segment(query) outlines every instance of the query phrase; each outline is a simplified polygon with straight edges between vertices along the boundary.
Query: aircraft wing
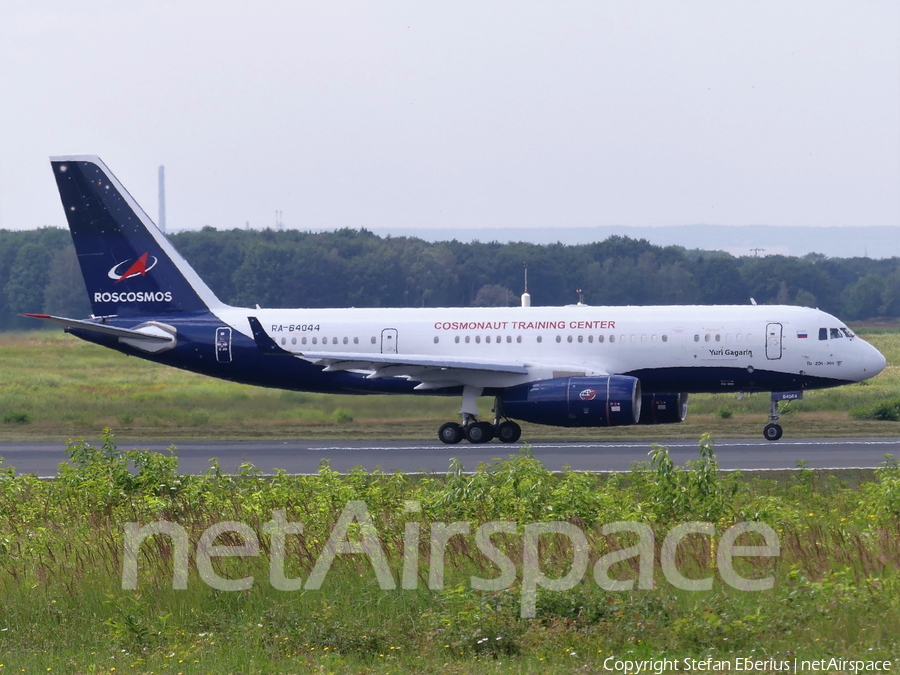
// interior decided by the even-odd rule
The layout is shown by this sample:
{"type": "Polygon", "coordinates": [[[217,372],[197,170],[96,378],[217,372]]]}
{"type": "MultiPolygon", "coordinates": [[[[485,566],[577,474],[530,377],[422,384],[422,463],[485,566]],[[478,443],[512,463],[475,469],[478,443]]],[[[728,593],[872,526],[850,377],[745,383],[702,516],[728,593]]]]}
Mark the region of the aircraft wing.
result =
{"type": "Polygon", "coordinates": [[[406,354],[393,354],[349,352],[310,351],[291,352],[280,347],[265,331],[256,317],[248,317],[256,344],[262,353],[290,355],[324,367],[325,372],[344,371],[365,371],[369,379],[384,377],[402,377],[421,382],[415,389],[432,389],[459,386],[490,375],[523,376],[529,373],[529,365],[518,361],[406,354]]]}
{"type": "Polygon", "coordinates": [[[394,367],[481,370],[506,373],[525,374],[529,371],[523,363],[475,359],[457,359],[450,357],[436,357],[420,355],[414,355],[303,351],[293,355],[326,367],[326,371],[347,370],[375,370],[394,367]]]}

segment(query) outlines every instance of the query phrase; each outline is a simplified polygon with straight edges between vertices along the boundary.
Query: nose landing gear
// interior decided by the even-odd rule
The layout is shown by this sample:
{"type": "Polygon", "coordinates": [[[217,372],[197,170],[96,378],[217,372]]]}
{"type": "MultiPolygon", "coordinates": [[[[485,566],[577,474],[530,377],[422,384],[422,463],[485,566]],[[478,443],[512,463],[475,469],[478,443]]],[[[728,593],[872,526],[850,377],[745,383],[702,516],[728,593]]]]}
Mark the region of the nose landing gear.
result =
{"type": "Polygon", "coordinates": [[[783,435],[783,429],[778,423],[780,416],[778,410],[778,401],[773,393],[769,417],[769,423],[763,428],[763,434],[767,441],[778,441],[783,435]]]}

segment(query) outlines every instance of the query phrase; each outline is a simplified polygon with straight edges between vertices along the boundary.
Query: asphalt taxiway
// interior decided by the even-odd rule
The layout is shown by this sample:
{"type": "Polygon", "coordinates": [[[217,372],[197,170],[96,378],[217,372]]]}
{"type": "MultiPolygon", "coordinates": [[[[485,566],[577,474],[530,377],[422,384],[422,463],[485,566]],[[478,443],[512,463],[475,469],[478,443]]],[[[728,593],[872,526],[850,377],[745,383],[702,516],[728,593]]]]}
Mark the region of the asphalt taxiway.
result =
{"type": "MultiPolygon", "coordinates": [[[[202,474],[209,468],[211,458],[217,458],[223,471],[232,473],[243,463],[250,463],[264,473],[274,473],[278,468],[293,473],[316,473],[322,460],[328,460],[333,469],[344,472],[358,466],[367,470],[445,472],[449,470],[451,458],[456,458],[466,470],[475,469],[479,464],[516,453],[521,444],[504,445],[499,443],[446,445],[436,441],[251,441],[192,441],[137,443],[119,442],[119,448],[142,447],[160,452],[175,444],[179,460],[179,472],[186,474],[202,474]]],[[[803,461],[811,468],[874,468],[884,461],[885,453],[900,457],[900,437],[883,438],[854,438],[784,439],[774,442],[752,439],[722,439],[714,442],[720,469],[763,470],[794,469],[803,461]]],[[[531,445],[534,455],[553,471],[567,467],[587,471],[628,471],[633,463],[648,460],[651,442],[643,441],[570,441],[536,442],[531,445]]],[[[4,467],[13,466],[18,473],[31,473],[41,476],[55,476],[59,463],[67,459],[64,442],[0,442],[0,452],[4,467]]],[[[660,439],[659,443],[668,447],[673,460],[679,464],[698,457],[697,441],[660,439]]]]}

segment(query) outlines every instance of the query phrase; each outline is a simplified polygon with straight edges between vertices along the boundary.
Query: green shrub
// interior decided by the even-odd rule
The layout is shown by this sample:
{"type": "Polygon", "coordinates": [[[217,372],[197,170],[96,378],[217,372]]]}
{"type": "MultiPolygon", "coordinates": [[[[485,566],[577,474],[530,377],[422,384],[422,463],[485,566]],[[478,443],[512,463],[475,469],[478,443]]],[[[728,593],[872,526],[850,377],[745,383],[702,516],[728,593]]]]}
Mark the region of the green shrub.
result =
{"type": "Polygon", "coordinates": [[[729,419],[733,416],[733,412],[728,406],[723,406],[718,409],[717,414],[721,419],[729,419]]]}
{"type": "Polygon", "coordinates": [[[651,462],[633,466],[632,476],[646,492],[649,498],[647,506],[658,522],[673,522],[689,520],[703,520],[712,521],[733,516],[730,505],[738,487],[734,475],[724,476],[720,474],[710,434],[703,434],[699,442],[700,458],[686,462],[684,468],[675,465],[669,454],[668,448],[654,444],[650,452],[651,462]]]}
{"type": "Polygon", "coordinates": [[[351,423],[354,421],[351,411],[345,408],[338,408],[333,412],[332,417],[333,421],[338,424],[351,423]]]}
{"type": "Polygon", "coordinates": [[[15,411],[4,415],[3,422],[7,424],[27,424],[31,421],[28,413],[21,411],[15,411]]]}
{"type": "Polygon", "coordinates": [[[853,418],[883,421],[900,421],[900,398],[893,399],[882,401],[869,408],[856,408],[851,410],[850,414],[853,418]]]}

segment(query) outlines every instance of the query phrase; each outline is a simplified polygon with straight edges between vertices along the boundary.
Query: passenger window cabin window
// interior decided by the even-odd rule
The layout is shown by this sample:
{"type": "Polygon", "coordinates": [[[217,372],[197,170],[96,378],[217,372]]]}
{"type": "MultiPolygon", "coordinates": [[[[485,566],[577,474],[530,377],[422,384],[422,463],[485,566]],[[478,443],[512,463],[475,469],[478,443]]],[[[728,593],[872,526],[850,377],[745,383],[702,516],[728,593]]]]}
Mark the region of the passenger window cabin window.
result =
{"type": "Polygon", "coordinates": [[[509,343],[507,344],[512,343],[512,337],[511,335],[507,335],[506,338],[506,342],[509,343]]]}
{"type": "MultiPolygon", "coordinates": [[[[317,338],[315,337],[312,338],[312,343],[313,345],[317,344],[317,338]]],[[[373,339],[374,341],[374,338],[373,339]]]]}
{"type": "Polygon", "coordinates": [[[469,335],[465,336],[465,343],[468,344],[469,344],[471,339],[469,335]]]}
{"type": "Polygon", "coordinates": [[[481,340],[481,337],[479,336],[475,336],[475,340],[476,344],[480,344],[481,340]]]}
{"type": "Polygon", "coordinates": [[[349,343],[349,339],[348,337],[344,337],[343,340],[343,344],[345,344],[345,345],[349,343]]]}
{"type": "Polygon", "coordinates": [[[589,335],[588,337],[588,341],[589,343],[593,343],[594,337],[593,339],[593,335],[589,335]]]}
{"type": "Polygon", "coordinates": [[[556,342],[559,343],[561,342],[561,336],[557,335],[556,338],[556,342]]]}
{"type": "Polygon", "coordinates": [[[439,343],[439,336],[435,336],[434,338],[434,342],[435,344],[439,343]]]}
{"type": "Polygon", "coordinates": [[[694,340],[695,342],[699,342],[700,338],[699,334],[695,334],[694,336],[694,340]]]}
{"type": "Polygon", "coordinates": [[[355,344],[359,344],[359,339],[358,337],[354,337],[353,339],[353,343],[355,344]]]}
{"type": "Polygon", "coordinates": [[[821,328],[819,330],[818,337],[819,341],[828,339],[828,333],[826,328],[821,328]]]}
{"type": "Polygon", "coordinates": [[[582,335],[579,335],[577,339],[577,340],[579,343],[583,343],[584,339],[582,335]]]}
{"type": "Polygon", "coordinates": [[[522,341],[522,336],[517,336],[516,341],[517,343],[521,343],[522,341]]]}
{"type": "Polygon", "coordinates": [[[502,342],[502,336],[498,335],[497,337],[496,335],[496,343],[499,344],[502,342]]]}
{"type": "Polygon", "coordinates": [[[711,339],[711,337],[709,333],[708,333],[704,335],[704,340],[705,342],[709,342],[711,339]]]}
{"type": "Polygon", "coordinates": [[[838,339],[843,337],[839,329],[835,328],[831,328],[830,331],[830,338],[833,339],[838,339]]]}
{"type": "Polygon", "coordinates": [[[375,345],[377,342],[377,338],[374,336],[372,336],[371,339],[371,344],[375,345]]]}
{"type": "Polygon", "coordinates": [[[307,339],[306,337],[302,337],[301,340],[301,344],[306,345],[307,343],[307,339]]]}
{"type": "Polygon", "coordinates": [[[717,333],[715,336],[715,340],[716,342],[720,342],[721,340],[721,335],[717,333]]]}
{"type": "Polygon", "coordinates": [[[663,334],[661,337],[662,342],[667,342],[667,335],[663,334]]]}
{"type": "Polygon", "coordinates": [[[542,336],[537,336],[536,340],[537,340],[538,343],[541,343],[542,341],[542,336]]]}
{"type": "Polygon", "coordinates": [[[294,338],[292,338],[291,344],[294,345],[298,344],[297,343],[297,341],[296,337],[294,338]]]}
{"type": "Polygon", "coordinates": [[[485,342],[488,344],[492,343],[491,342],[491,336],[488,335],[487,337],[486,335],[485,342]]]}
{"type": "Polygon", "coordinates": [[[572,343],[573,341],[573,337],[574,336],[571,335],[567,336],[567,341],[568,343],[572,343]]]}
{"type": "Polygon", "coordinates": [[[609,337],[609,341],[610,343],[614,343],[615,341],[615,337],[614,335],[610,335],[609,337]]]}
{"type": "Polygon", "coordinates": [[[457,345],[460,341],[460,336],[456,335],[458,336],[455,336],[455,343],[457,343],[457,345]]]}
{"type": "Polygon", "coordinates": [[[281,345],[286,345],[287,341],[286,338],[282,337],[281,340],[281,345]]]}
{"type": "Polygon", "coordinates": [[[605,336],[601,334],[602,335],[598,335],[598,339],[597,337],[598,343],[603,343],[605,339],[605,336]]]}

